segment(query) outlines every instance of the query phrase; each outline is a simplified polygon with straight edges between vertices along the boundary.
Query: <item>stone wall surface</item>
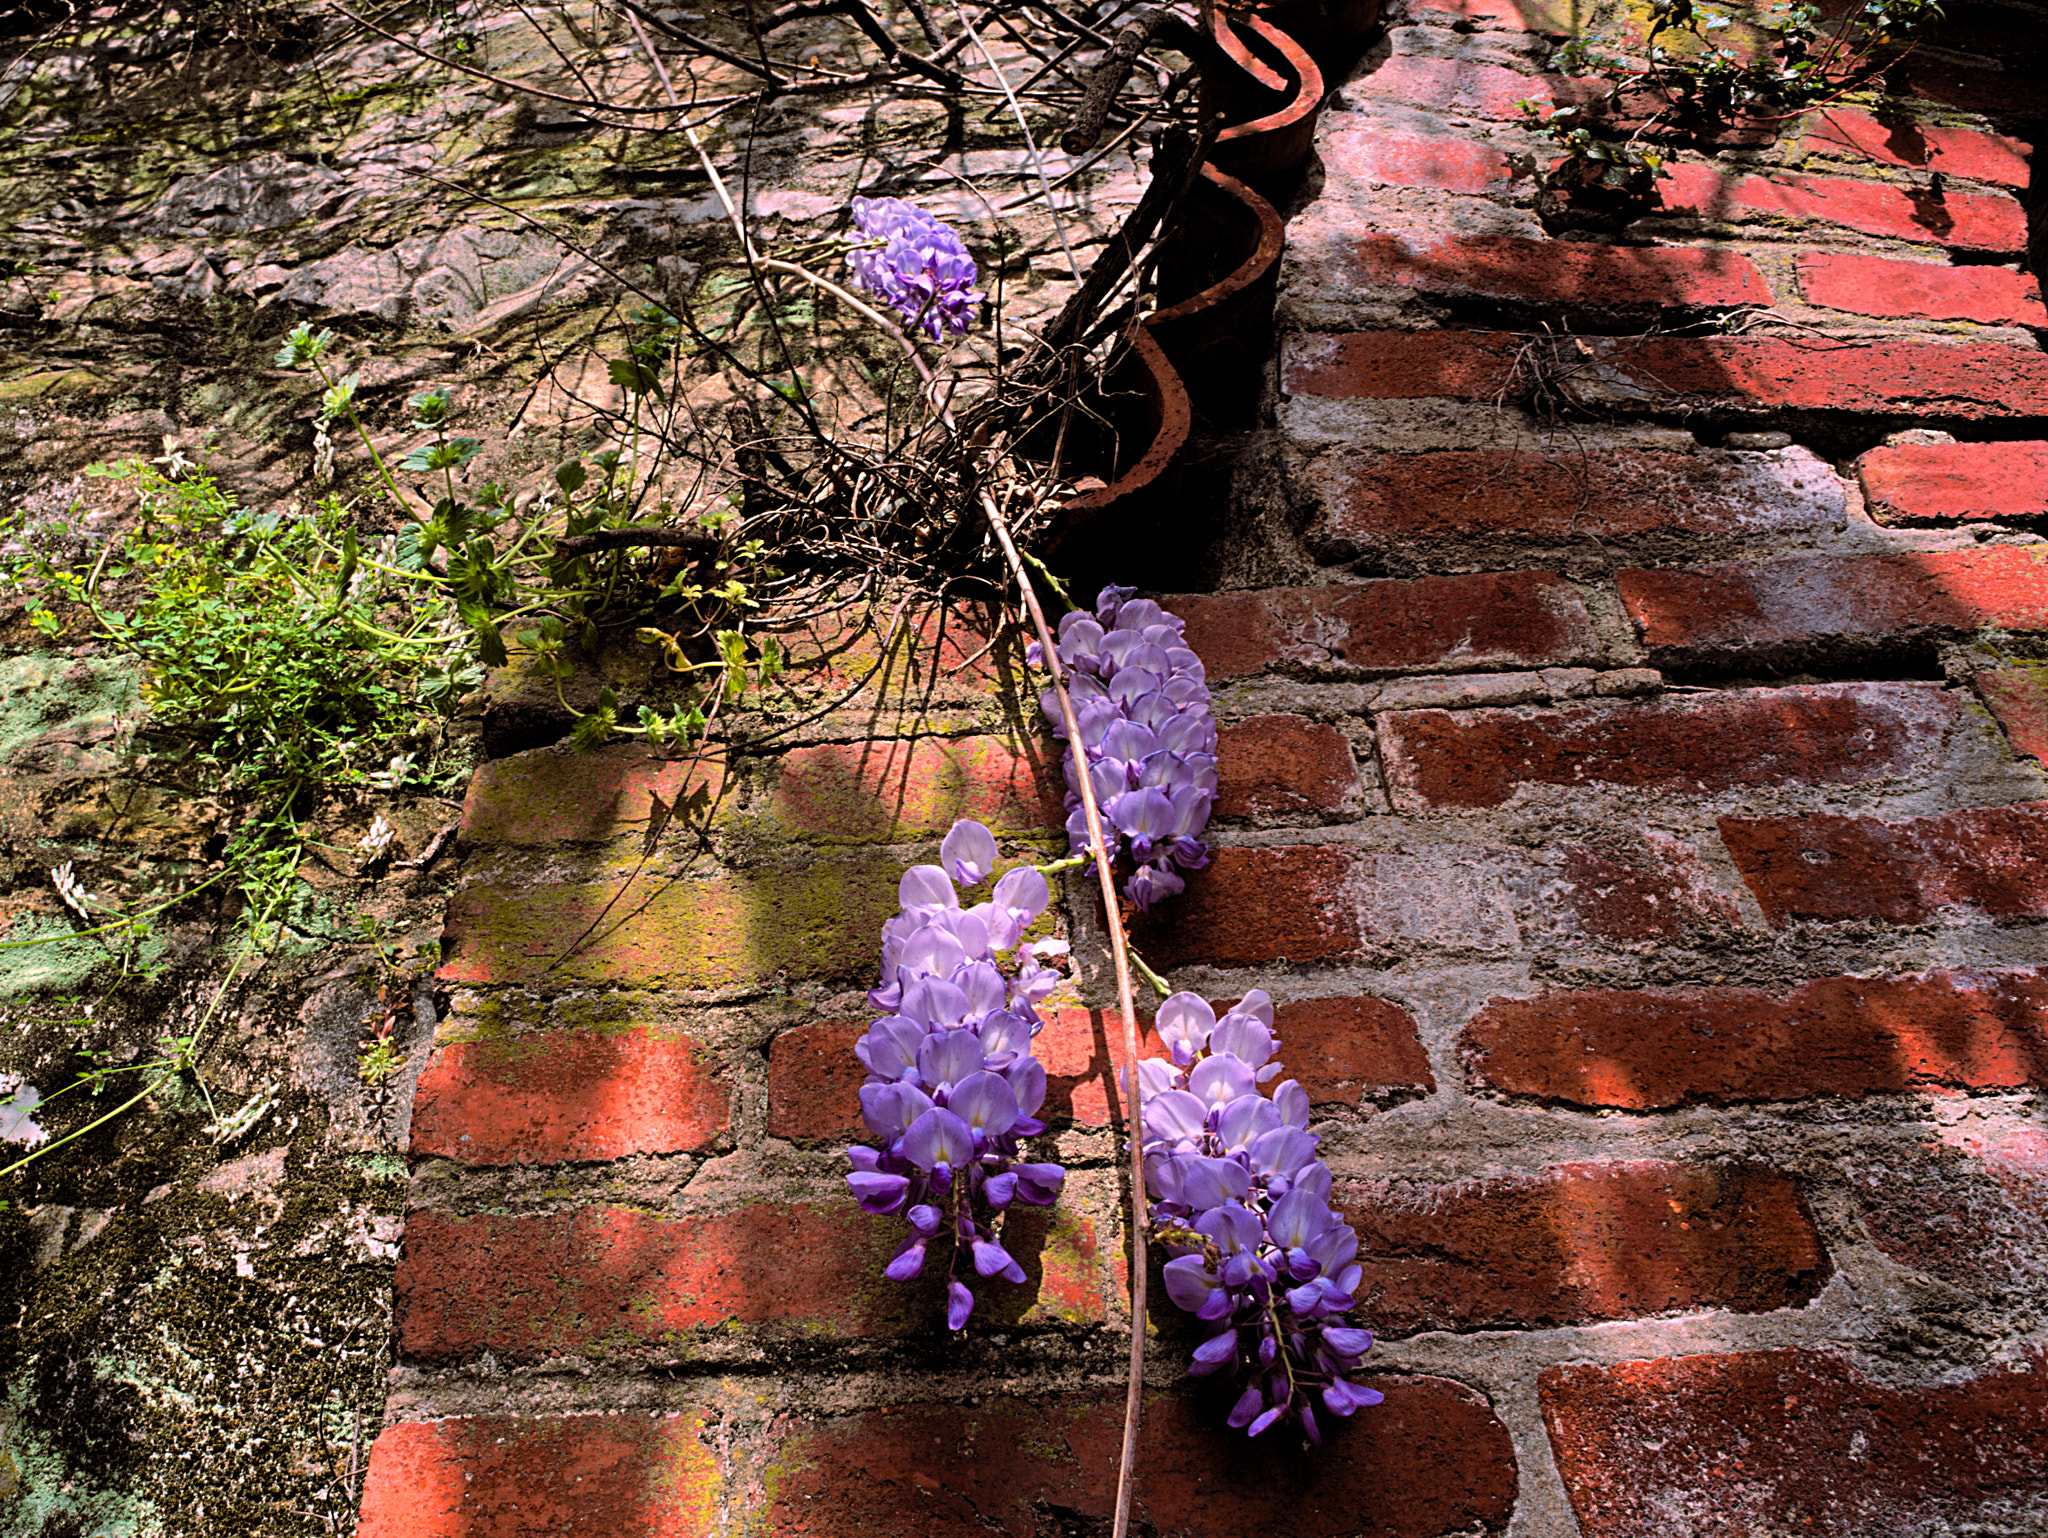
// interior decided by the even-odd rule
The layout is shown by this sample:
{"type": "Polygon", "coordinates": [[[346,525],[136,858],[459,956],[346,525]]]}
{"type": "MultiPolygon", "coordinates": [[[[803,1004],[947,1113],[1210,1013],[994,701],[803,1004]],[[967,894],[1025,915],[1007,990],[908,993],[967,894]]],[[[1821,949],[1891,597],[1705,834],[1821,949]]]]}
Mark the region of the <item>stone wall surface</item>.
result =
{"type": "MultiPolygon", "coordinates": [[[[1400,0],[1355,68],[1336,78],[1293,201],[1261,419],[1248,430],[1207,423],[1179,506],[1128,512],[1162,542],[1203,534],[1170,568],[1224,728],[1215,862],[1135,927],[1150,962],[1214,1000],[1264,987],[1362,1249],[1372,1384],[1386,1395],[1310,1453],[1275,1432],[1247,1443],[1183,1369],[1198,1334],[1155,1293],[1134,1528],[1148,1534],[1717,1538],[2048,1533],[2048,645],[2048,365],[2028,239],[2033,137],[2048,111],[2030,6],[1962,6],[1894,81],[1902,108],[1816,112],[1768,140],[1685,151],[1649,206],[1600,226],[1538,195],[1551,149],[1516,104],[1569,101],[1586,83],[1546,72],[1569,9],[1535,0],[1400,0]]],[[[1118,1032],[1098,906],[1077,882],[1052,920],[1079,960],[1036,1045],[1051,1078],[1045,1150],[1073,1170],[1060,1204],[1005,1231],[1027,1274],[949,1336],[934,1289],[879,1279],[894,1235],[845,1196],[865,996],[898,878],[962,815],[985,820],[1018,859],[1059,851],[1060,778],[1015,631],[991,608],[913,614],[868,673],[825,631],[794,630],[789,728],[761,751],[689,761],[632,745],[573,755],[510,669],[486,689],[440,937],[439,1014],[411,1104],[387,1394],[360,1495],[362,1538],[1107,1533],[1130,1318],[1118,1032]]],[[[591,276],[509,227],[461,236],[396,203],[379,254],[234,261],[174,251],[159,278],[401,327],[423,379],[445,369],[491,308],[568,323],[591,276]]],[[[295,161],[253,195],[230,164],[165,180],[153,218],[256,245],[379,184],[295,161]]],[[[533,157],[534,189],[614,233],[638,215],[533,157]]],[[[115,709],[67,674],[81,722],[115,709]]]]}
{"type": "MultiPolygon", "coordinates": [[[[1207,664],[1225,729],[1216,862],[1137,928],[1145,955],[1212,998],[1268,988],[1363,1250],[1384,1404],[1339,1429],[1325,1453],[1233,1440],[1183,1375],[1186,1323],[1157,1314],[1136,1510],[1140,1530],[1165,1534],[2029,1534],[2048,1528],[2040,1250],[2048,994],[2038,926],[2048,907],[2038,633],[2048,626],[2038,289],[2026,269],[2027,88],[1958,50],[1907,78],[1926,125],[1904,136],[1847,107],[1739,154],[1686,157],[1621,237],[1542,223],[1518,102],[1571,88],[1542,70],[1553,20],[1522,6],[1415,0],[1332,99],[1290,221],[1266,426],[1206,450],[1238,469],[1200,593],[1166,594],[1207,664]]],[[[1015,735],[800,748],[750,770],[727,823],[782,840],[642,895],[593,969],[542,957],[634,855],[635,822],[534,834],[507,806],[568,799],[589,770],[548,753],[493,766],[471,789],[472,849],[450,917],[455,1008],[427,1076],[397,1308],[400,1367],[365,1502],[365,1533],[512,1534],[544,1509],[557,1532],[1102,1532],[1113,1482],[1115,1359],[1125,1316],[1114,1026],[1095,964],[1040,1039],[1071,1196],[1022,1242],[1030,1280],[956,1342],[935,1332],[933,1296],[874,1280],[889,1241],[839,1196],[834,1149],[857,1132],[849,1047],[892,873],[969,810],[1027,838],[1053,787],[1009,674],[973,679],[1015,735]],[[830,844],[792,812],[834,772],[830,844]]],[[[1066,919],[1085,957],[1101,915],[1077,886],[1066,919]]]]}
{"type": "MultiPolygon", "coordinates": [[[[1543,69],[1561,21],[1534,4],[1411,0],[1330,100],[1290,221],[1264,424],[1199,448],[1234,476],[1197,592],[1167,594],[1217,687],[1224,746],[1215,863],[1136,929],[1145,956],[1211,998],[1268,988],[1362,1248],[1384,1405],[1342,1426],[1319,1456],[1214,1430],[1219,1408],[1185,1379],[1186,1322],[1156,1311],[1135,1521],[1147,1533],[1629,1535],[2037,1533],[2048,1529],[2048,1401],[2041,1342],[2048,881],[2040,632],[2048,628],[2039,292],[2026,261],[2034,80],[1992,27],[1903,74],[1911,131],[1851,106],[1811,116],[1763,147],[1685,156],[1619,235],[1539,217],[1535,170],[1548,160],[1516,109],[1578,88],[1543,69]]],[[[472,854],[452,911],[454,1009],[427,1077],[397,1309],[400,1363],[365,1505],[365,1534],[563,1532],[1106,1532],[1125,1288],[1115,1027],[1096,962],[1039,1040],[1071,1196],[1023,1241],[1029,1281],[953,1342],[935,1330],[934,1298],[874,1280],[889,1241],[839,1195],[834,1150],[858,1132],[850,1054],[889,880],[956,814],[979,808],[1021,840],[1052,789],[1012,676],[984,669],[975,683],[1015,737],[868,743],[752,767],[731,817],[802,846],[792,789],[835,763],[834,841],[644,892],[595,976],[536,943],[613,890],[583,873],[631,861],[636,823],[528,836],[506,806],[586,767],[546,754],[493,766],[471,791],[472,854]],[[909,766],[944,755],[955,777],[937,802],[909,766]]],[[[1100,951],[1100,910],[1073,886],[1065,920],[1084,958],[1100,951]]]]}

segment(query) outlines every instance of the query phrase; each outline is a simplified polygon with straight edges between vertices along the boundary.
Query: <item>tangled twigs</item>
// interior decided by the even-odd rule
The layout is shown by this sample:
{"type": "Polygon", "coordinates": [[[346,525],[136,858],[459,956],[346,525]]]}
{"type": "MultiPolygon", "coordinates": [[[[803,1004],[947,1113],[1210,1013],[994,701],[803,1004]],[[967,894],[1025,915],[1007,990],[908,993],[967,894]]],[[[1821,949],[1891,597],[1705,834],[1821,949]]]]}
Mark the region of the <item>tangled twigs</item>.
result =
{"type": "Polygon", "coordinates": [[[1085,93],[1060,141],[1062,150],[1071,155],[1083,155],[1098,144],[1112,106],[1130,76],[1140,55],[1170,18],[1164,12],[1147,8],[1140,10],[1118,35],[1114,46],[1087,82],[1085,93]]]}

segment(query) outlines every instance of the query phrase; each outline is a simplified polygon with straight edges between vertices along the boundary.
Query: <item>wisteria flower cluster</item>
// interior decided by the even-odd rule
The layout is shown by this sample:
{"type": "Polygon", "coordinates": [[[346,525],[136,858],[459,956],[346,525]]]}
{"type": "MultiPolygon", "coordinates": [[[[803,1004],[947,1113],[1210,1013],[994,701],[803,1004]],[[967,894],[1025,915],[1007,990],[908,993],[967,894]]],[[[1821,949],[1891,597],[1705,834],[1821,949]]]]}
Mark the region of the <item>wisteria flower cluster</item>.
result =
{"type": "MultiPolygon", "coordinates": [[[[1185,889],[1180,871],[1201,869],[1209,863],[1209,847],[1195,836],[1206,826],[1217,788],[1217,733],[1201,660],[1185,645],[1182,621],[1150,600],[1135,599],[1133,587],[1104,587],[1093,613],[1072,611],[1061,619],[1057,649],[1070,675],[1069,687],[1098,806],[1137,867],[1122,890],[1140,910],[1185,889]]],[[[1077,853],[1088,847],[1075,744],[1069,743],[1065,764],[1070,849],[1077,853]]],[[[1046,690],[1040,700],[1057,738],[1067,739],[1055,692],[1046,690]]]]}
{"type": "Polygon", "coordinates": [[[1315,1153],[1320,1140],[1307,1131],[1310,1103],[1299,1083],[1289,1079],[1261,1092],[1280,1073],[1271,1002],[1255,989],[1219,1020],[1210,1005],[1193,993],[1180,992],[1161,1003],[1156,1027],[1172,1058],[1142,1061],[1144,1165],[1154,1232],[1174,1255],[1163,1270],[1171,1301],[1214,1327],[1193,1356],[1191,1373],[1247,1379],[1227,1422],[1256,1436],[1284,1418],[1295,1419],[1311,1442],[1321,1445],[1315,1405],[1340,1418],[1381,1400],[1381,1394],[1346,1380],[1373,1344],[1371,1332],[1344,1324],[1361,1276],[1356,1233],[1328,1204],[1332,1174],[1315,1153]]]}
{"type": "Polygon", "coordinates": [[[941,865],[912,866],[899,883],[900,914],[884,926],[881,981],[868,998],[882,1012],[854,1049],[870,1075],[859,1092],[863,1121],[882,1147],[852,1146],[849,1185],[864,1211],[903,1216],[911,1230],[883,1274],[907,1282],[923,1273],[929,1244],[950,1234],[947,1318],[949,1329],[963,1328],[975,1299],[957,1270],[964,1256],[978,1276],[1023,1283],[1026,1273],[995,1236],[990,1218],[1016,1202],[1049,1206],[1062,1188],[1065,1171],[1056,1163],[1018,1162],[1019,1140],[1046,1130],[1036,1115],[1047,1093],[1047,1075],[1030,1048],[1042,1024],[1035,1009],[1059,980],[1041,959],[1065,950],[1064,941],[1019,942],[1051,899],[1046,879],[1031,866],[1012,870],[995,883],[988,900],[963,908],[954,882],[972,890],[990,879],[999,858],[996,841],[986,826],[963,819],[941,843],[941,865]],[[1014,975],[1006,975],[997,957],[1014,950],[1019,958],[1014,975]]]}
{"type": "Polygon", "coordinates": [[[955,230],[904,200],[888,197],[852,200],[853,221],[862,241],[847,254],[859,285],[899,313],[907,323],[935,339],[967,332],[984,294],[974,288],[978,269],[955,230]]]}

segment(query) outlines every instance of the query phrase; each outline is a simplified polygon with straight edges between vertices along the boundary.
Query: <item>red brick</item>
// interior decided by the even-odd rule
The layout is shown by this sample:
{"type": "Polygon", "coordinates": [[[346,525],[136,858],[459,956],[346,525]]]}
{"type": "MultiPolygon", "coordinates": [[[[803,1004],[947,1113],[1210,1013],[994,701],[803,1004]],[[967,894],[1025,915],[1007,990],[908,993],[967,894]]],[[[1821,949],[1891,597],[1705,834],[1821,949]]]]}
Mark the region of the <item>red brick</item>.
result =
{"type": "Polygon", "coordinates": [[[720,1530],[721,1480],[700,1413],[634,1413],[558,1416],[470,1416],[393,1425],[378,1436],[370,1451],[357,1538],[564,1538],[709,1538],[720,1530]]]}
{"type": "Polygon", "coordinates": [[[1582,18],[1569,0],[1411,0],[1406,13],[1411,25],[1443,25],[1537,32],[1558,36],[1570,35],[1582,26],[1582,18]]]}
{"type": "Polygon", "coordinates": [[[1292,333],[1282,339],[1282,392],[1291,396],[1388,399],[1409,398],[1493,399],[1510,385],[1522,339],[1507,333],[1458,331],[1292,333]]]}
{"type": "Polygon", "coordinates": [[[1293,333],[1282,342],[1282,390],[1289,395],[1347,399],[1449,398],[1471,400],[1519,399],[1541,380],[1583,406],[1621,411],[1756,413],[1786,408],[1987,420],[2048,415],[2048,356],[2036,349],[1996,343],[1901,340],[1842,346],[1756,337],[1661,338],[1579,337],[1570,350],[1530,351],[1540,341],[1501,333],[1421,332],[1293,333]]]}
{"type": "Polygon", "coordinates": [[[1415,710],[1382,714],[1376,722],[1389,791],[1399,809],[1491,807],[1507,803],[1521,786],[1612,786],[1688,794],[1777,785],[1858,783],[1928,767],[1957,706],[1937,686],[1887,683],[1805,686],[1628,703],[1585,703],[1542,709],[1415,710]]]}
{"type": "Polygon", "coordinates": [[[1512,119],[1519,118],[1518,102],[1527,98],[1546,103],[1550,96],[1549,81],[1497,66],[1463,60],[1401,54],[1388,57],[1375,71],[1352,79],[1344,88],[1345,97],[1361,102],[1389,101],[1407,109],[1469,117],[1512,119]]]}
{"type": "Polygon", "coordinates": [[[1186,619],[1188,644],[1202,657],[1210,679],[1222,681],[1263,671],[1350,670],[1379,673],[1445,667],[1548,667],[1598,660],[1602,646],[1579,591],[1556,575],[1538,570],[1369,582],[1351,587],[1298,588],[1172,597],[1164,602],[1186,619]]]}
{"type": "Polygon", "coordinates": [[[866,1031],[867,1024],[824,1023],[797,1027],[777,1033],[769,1046],[767,1128],[769,1136],[799,1140],[859,1138],[865,1136],[857,1105],[859,1087],[866,1082],[867,1072],[854,1053],[854,1045],[866,1031]]]}
{"type": "Polygon", "coordinates": [[[2031,1126],[1966,1124],[1942,1130],[1941,1141],[1911,1150],[1873,1150],[1844,1162],[1843,1175],[1866,1232],[1881,1251],[1899,1265],[1978,1294],[2004,1289],[2038,1290],[2048,1278],[2048,1135],[2031,1126]]]}
{"type": "Polygon", "coordinates": [[[922,738],[911,741],[876,739],[849,745],[825,745],[795,749],[781,759],[769,805],[774,819],[801,836],[831,842],[895,842],[926,834],[942,834],[963,817],[982,822],[998,832],[1037,832],[1065,821],[1058,764],[1048,746],[1034,739],[1022,754],[1000,737],[922,738]]]}
{"type": "Polygon", "coordinates": [[[723,765],[714,758],[671,759],[636,743],[583,754],[563,749],[540,749],[482,763],[468,784],[460,834],[467,843],[524,846],[597,841],[645,834],[654,794],[672,805],[680,794],[688,805],[714,806],[724,794],[723,765]]]}
{"type": "Polygon", "coordinates": [[[1253,717],[1219,734],[1219,785],[1215,813],[1224,817],[1298,816],[1340,810],[1355,803],[1360,793],[1357,767],[1348,740],[1333,728],[1296,715],[1253,717]]]}
{"type": "Polygon", "coordinates": [[[2012,196],[1948,189],[1939,193],[1857,178],[1813,176],[1784,172],[1769,176],[1731,174],[1708,164],[1680,163],[1657,186],[1665,210],[1733,223],[1754,219],[1830,222],[1873,235],[2003,253],[2024,251],[2026,238],[2025,213],[2012,196]]]}
{"type": "Polygon", "coordinates": [[[1354,861],[1351,850],[1337,847],[1217,848],[1211,866],[1189,882],[1185,893],[1135,921],[1134,941],[1149,963],[1161,969],[1190,964],[1222,966],[1325,960],[1356,953],[1365,941],[1353,889],[1354,861]]]}
{"type": "Polygon", "coordinates": [[[1877,1382],[1840,1355],[1809,1348],[1594,1365],[1568,1364],[1543,1371],[1538,1390],[1561,1476],[1584,1538],[1632,1538],[1680,1532],[1704,1538],[1794,1532],[1820,1538],[1861,1538],[1880,1533],[1973,1530],[2038,1531],[2048,1484],[2048,1399],[2039,1355],[1962,1380],[1906,1387],[1877,1382]]]}
{"type": "MultiPolygon", "coordinates": [[[[2048,91],[2039,68],[1975,67],[1952,59],[1938,58],[1921,48],[1887,73],[1887,92],[1893,96],[1904,95],[2018,122],[2037,121],[2048,115],[2048,91]]],[[[1991,9],[1983,19],[1989,26],[2002,29],[2009,26],[2005,14],[1991,9]]],[[[1964,24],[1971,18],[1968,8],[1956,8],[1955,19],[1964,24]]]]}
{"type": "Polygon", "coordinates": [[[416,1156],[442,1156],[474,1164],[606,1160],[638,1153],[702,1152],[712,1147],[730,1125],[730,1093],[722,1067],[686,1036],[638,1029],[606,1033],[551,1031],[508,1040],[458,1043],[438,1049],[418,1084],[411,1126],[411,1152],[416,1156]]]}
{"type": "Polygon", "coordinates": [[[1416,187],[1479,195],[1499,194],[1509,189],[1517,170],[1502,152],[1468,138],[1339,129],[1329,134],[1323,152],[1325,161],[1348,181],[1399,187],[1416,187]]]}
{"type": "Polygon", "coordinates": [[[1720,829],[1736,865],[1770,921],[1872,919],[1901,924],[1923,924],[1947,907],[1968,908],[1994,918],[2048,918],[2048,802],[1978,809],[1900,821],[1822,814],[1782,817],[1721,819],[1720,829]]]}
{"type": "Polygon", "coordinates": [[[2048,630],[2048,544],[1959,551],[1918,552],[1880,557],[1798,557],[1661,570],[1623,570],[1616,578],[1622,600],[1639,627],[1645,644],[1662,657],[1800,652],[1826,642],[1895,643],[1970,632],[1987,627],[2021,630],[2048,630]]]}
{"type": "Polygon", "coordinates": [[[2024,190],[2029,184],[2031,147],[2026,141],[1964,129],[1906,121],[1883,123],[1865,111],[1840,106],[1829,108],[1812,120],[1795,147],[1795,154],[1840,156],[1848,159],[1939,171],[1944,176],[1962,177],[2024,190]]]}
{"type": "Polygon", "coordinates": [[[763,983],[777,977],[855,977],[873,969],[881,924],[898,912],[899,863],[820,861],[801,871],[679,880],[644,873],[625,889],[626,864],[611,880],[522,890],[479,881],[459,889],[450,900],[444,930],[449,957],[437,976],[452,983],[573,986],[582,984],[722,988],[763,983]]]}
{"type": "MultiPolygon", "coordinates": [[[[1345,1105],[1431,1093],[1436,1086],[1412,1014],[1391,1001],[1369,996],[1306,999],[1279,1005],[1274,1013],[1286,1078],[1297,1079],[1315,1105],[1345,1105]]],[[[1050,1076],[1046,1116],[1088,1126],[1120,1125],[1122,1117],[1121,1078],[1124,1061],[1120,1020],[1116,1011],[1069,1009],[1052,1012],[1033,1048],[1050,1076]]],[[[1140,1057],[1165,1055],[1149,1015],[1140,1015],[1140,1057]]],[[[1232,1001],[1216,999],[1219,1012],[1232,1001]]]]}
{"type": "Polygon", "coordinates": [[[1370,235],[1354,244],[1348,275],[1368,285],[1395,285],[1429,292],[1545,304],[1640,307],[1770,305],[1770,294],[1753,262],[1740,254],[1709,247],[1632,247],[1497,237],[1416,235],[1370,235]]]}
{"type": "Polygon", "coordinates": [[[1407,1181],[1345,1181],[1335,1200],[1361,1236],[1360,1315],[1382,1334],[1512,1327],[1545,1328],[1709,1307],[1751,1314],[1804,1304],[1816,1295],[1832,1268],[1794,1181],[1756,1164],[1701,1165],[1646,1161],[1568,1164],[1545,1172],[1431,1185],[1407,1181]]]}
{"type": "Polygon", "coordinates": [[[1730,452],[1666,453],[1633,449],[1573,450],[1556,454],[1509,449],[1340,456],[1332,461],[1319,486],[1323,511],[1309,535],[1323,559],[1346,559],[1406,542],[1465,538],[1618,539],[1665,533],[1721,538],[1779,532],[1808,532],[1840,527],[1847,519],[1845,492],[1830,467],[1805,450],[1769,455],[1730,452]]]}
{"type": "Polygon", "coordinates": [[[1681,938],[1707,931],[1723,933],[1741,926],[1740,909],[1718,886],[1694,846],[1661,834],[1650,832],[1596,842],[1573,842],[1556,846],[1564,889],[1555,893],[1557,905],[1574,918],[1581,933],[1598,941],[1624,942],[1681,938]]]}
{"type": "Polygon", "coordinates": [[[1882,446],[1863,454],[1857,470],[1873,517],[1885,524],[2014,518],[2033,519],[2048,514],[2048,442],[1999,442],[1991,443],[1909,444],[1882,446]]]}
{"type": "Polygon", "coordinates": [[[2043,309],[2038,278],[2003,268],[1976,265],[1956,267],[1854,254],[1818,252],[1802,254],[1797,265],[1801,290],[1810,304],[1873,317],[1971,321],[2002,325],[2048,326],[2048,309],[2043,309]]]}
{"type": "Polygon", "coordinates": [[[1657,988],[1550,993],[1526,1000],[1496,1000],[1477,1014],[1465,1033],[1464,1047],[1475,1083],[1504,1092],[1582,1106],[1651,1110],[1696,1103],[1720,1104],[1947,1089],[2009,1089],[2048,1084],[2048,978],[2035,971],[1952,971],[1887,978],[1833,977],[1803,983],[1781,997],[1750,987],[1657,988]]]}
{"type": "Polygon", "coordinates": [[[1979,673],[1973,680],[1975,688],[2001,724],[2014,753],[2029,755],[2048,765],[2048,673],[2034,667],[2013,667],[1979,673]]]}
{"type": "MultiPolygon", "coordinates": [[[[588,1206],[555,1212],[453,1216],[423,1209],[409,1213],[394,1295],[401,1351],[421,1361],[460,1360],[487,1350],[502,1360],[528,1362],[559,1356],[672,1355],[734,1326],[753,1327],[772,1337],[929,1334],[943,1331],[944,1258],[911,1285],[889,1282],[879,1275],[907,1231],[899,1221],[865,1215],[842,1190],[829,1205],[760,1201],[717,1216],[662,1216],[623,1208],[588,1206]]],[[[1102,1323],[1116,1284],[1091,1220],[1071,1198],[1049,1214],[1020,1213],[1016,1257],[1028,1274],[1025,1284],[987,1283],[977,1289],[977,1321],[1015,1324],[1057,1319],[1102,1323]]]]}
{"type": "MultiPolygon", "coordinates": [[[[1276,1433],[1251,1446],[1224,1425],[1221,1410],[1192,1394],[1149,1398],[1139,1444],[1132,1526],[1165,1538],[1241,1538],[1252,1533],[1285,1533],[1291,1538],[1421,1538],[1504,1531],[1512,1511],[1518,1480],[1508,1432],[1478,1392],[1440,1377],[1372,1377],[1386,1402],[1325,1427],[1326,1446],[1315,1454],[1276,1433]]],[[[781,1443],[767,1525],[790,1538],[951,1538],[971,1532],[1029,1538],[1048,1532],[1047,1510],[1089,1531],[1106,1530],[1114,1502],[1122,1417],[1121,1395],[1081,1392],[1017,1401],[915,1405],[797,1423],[781,1443]]]]}

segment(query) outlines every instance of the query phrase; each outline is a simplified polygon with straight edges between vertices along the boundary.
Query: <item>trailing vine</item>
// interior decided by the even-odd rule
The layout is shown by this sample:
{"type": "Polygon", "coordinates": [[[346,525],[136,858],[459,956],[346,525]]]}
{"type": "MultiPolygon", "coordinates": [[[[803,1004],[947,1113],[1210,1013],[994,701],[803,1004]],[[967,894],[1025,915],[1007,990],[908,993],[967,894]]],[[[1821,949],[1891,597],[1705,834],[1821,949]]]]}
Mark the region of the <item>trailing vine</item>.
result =
{"type": "Polygon", "coordinates": [[[1754,14],[1685,0],[1651,0],[1649,23],[1638,52],[1620,53],[1582,32],[1560,45],[1551,65],[1566,76],[1599,83],[1598,95],[1548,110],[1532,100],[1519,103],[1524,122],[1565,153],[1546,173],[1548,186],[1568,196],[1642,197],[1665,175],[1670,150],[1733,132],[1772,135],[1801,116],[1883,89],[1887,74],[1909,55],[1942,16],[1942,0],[1861,0],[1844,16],[1832,17],[1810,0],[1791,0],[1754,14]]]}

